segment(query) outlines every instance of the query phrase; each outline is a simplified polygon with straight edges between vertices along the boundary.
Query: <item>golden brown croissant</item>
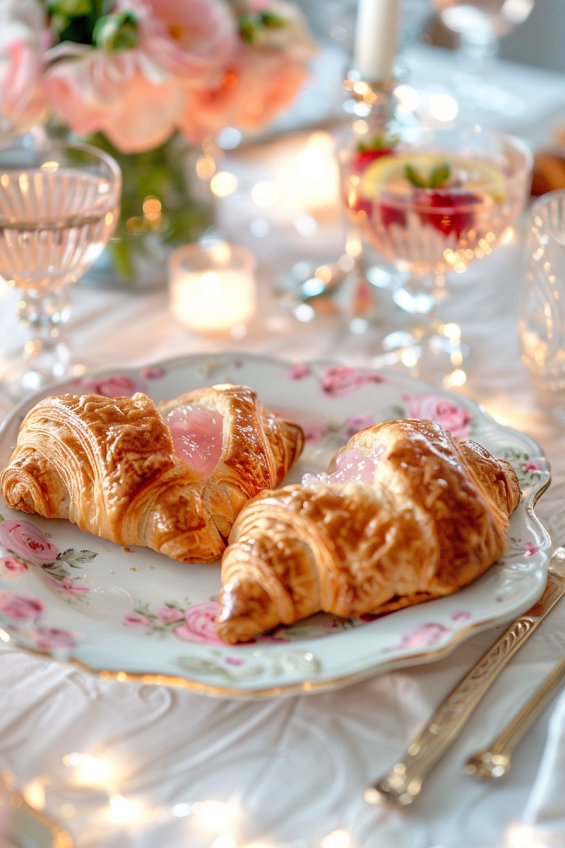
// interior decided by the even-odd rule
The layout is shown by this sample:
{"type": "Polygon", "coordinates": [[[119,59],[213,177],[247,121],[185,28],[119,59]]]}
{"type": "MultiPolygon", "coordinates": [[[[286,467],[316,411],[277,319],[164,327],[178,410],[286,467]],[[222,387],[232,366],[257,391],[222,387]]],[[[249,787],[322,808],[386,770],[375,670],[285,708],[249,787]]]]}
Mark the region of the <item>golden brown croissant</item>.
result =
{"type": "Polygon", "coordinates": [[[218,632],[223,641],[231,644],[249,639],[280,624],[290,624],[321,610],[346,617],[385,612],[454,592],[483,573],[505,551],[509,517],[521,499],[518,480],[511,466],[472,441],[459,442],[440,426],[423,420],[387,422],[357,433],[329,464],[330,477],[260,494],[243,508],[232,530],[223,561],[218,632]]]}
{"type": "MultiPolygon", "coordinates": [[[[250,389],[229,386],[204,389],[208,403],[224,409],[221,425],[220,461],[208,479],[176,455],[171,430],[152,401],[144,394],[111,399],[95,395],[51,397],[40,402],[26,416],[19,433],[17,446],[0,479],[1,491],[9,507],[49,517],[68,518],[82,529],[123,545],[143,545],[183,562],[216,560],[225,548],[225,539],[242,501],[242,491],[254,496],[262,487],[277,485],[302,447],[301,429],[265,412],[250,389]],[[256,470],[254,456],[241,454],[238,468],[233,468],[233,442],[238,438],[231,431],[239,425],[238,402],[244,410],[242,418],[256,449],[264,452],[256,470]],[[217,500],[213,496],[212,477],[223,490],[217,500]],[[224,466],[234,470],[229,481],[224,466]],[[221,512],[210,511],[210,505],[221,512]]],[[[185,403],[195,402],[199,392],[183,396],[185,403]]]]}

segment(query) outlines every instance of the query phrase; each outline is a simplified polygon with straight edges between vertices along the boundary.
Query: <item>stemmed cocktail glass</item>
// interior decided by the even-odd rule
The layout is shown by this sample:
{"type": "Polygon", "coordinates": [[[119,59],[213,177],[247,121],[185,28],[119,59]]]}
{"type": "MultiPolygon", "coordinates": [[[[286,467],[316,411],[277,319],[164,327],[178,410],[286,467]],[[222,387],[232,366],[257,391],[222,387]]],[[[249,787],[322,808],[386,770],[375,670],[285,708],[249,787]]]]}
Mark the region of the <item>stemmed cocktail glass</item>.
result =
{"type": "Polygon", "coordinates": [[[532,159],[530,151],[522,142],[508,135],[478,127],[431,127],[419,126],[402,129],[396,137],[379,144],[377,138],[360,157],[358,146],[350,152],[349,163],[343,167],[344,191],[350,215],[364,236],[382,257],[407,274],[404,282],[393,291],[393,298],[397,305],[412,317],[405,329],[388,334],[383,341],[384,350],[400,350],[402,363],[430,378],[434,371],[443,370],[444,376],[460,366],[468,350],[461,340],[459,329],[453,322],[440,320],[436,307],[446,297],[446,272],[463,273],[471,262],[489,255],[505,238],[509,227],[522,210],[529,187],[532,159]]]}
{"type": "Polygon", "coordinates": [[[30,329],[30,338],[25,346],[22,359],[12,362],[0,377],[12,397],[16,398],[53,380],[75,373],[73,359],[62,337],[62,329],[70,314],[69,285],[77,281],[101,253],[115,227],[119,211],[121,176],[118,164],[106,153],[88,145],[44,141],[28,135],[19,140],[0,147],[0,273],[10,286],[17,287],[20,295],[16,309],[18,319],[30,329]]]}

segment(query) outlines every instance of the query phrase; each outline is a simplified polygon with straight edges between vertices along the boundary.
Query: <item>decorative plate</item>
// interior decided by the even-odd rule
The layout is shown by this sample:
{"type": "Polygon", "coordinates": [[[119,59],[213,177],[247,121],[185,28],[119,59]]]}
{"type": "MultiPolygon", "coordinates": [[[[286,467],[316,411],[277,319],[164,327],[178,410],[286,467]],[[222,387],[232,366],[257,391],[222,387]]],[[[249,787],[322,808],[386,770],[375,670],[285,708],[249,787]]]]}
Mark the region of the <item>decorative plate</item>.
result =
{"type": "Polygon", "coordinates": [[[321,613],[290,627],[281,627],[249,644],[228,648],[217,639],[214,625],[220,581],[219,564],[182,565],[144,548],[124,548],[83,532],[65,520],[49,520],[9,510],[0,499],[0,637],[61,660],[73,661],[105,678],[185,686],[200,692],[227,697],[258,697],[319,690],[357,681],[374,673],[442,657],[472,633],[508,621],[529,608],[540,597],[546,581],[549,538],[533,511],[534,502],[549,484],[549,465],[538,445],[527,436],[498,423],[473,401],[454,393],[436,390],[411,378],[386,377],[376,372],[337,365],[294,363],[251,355],[227,354],[187,356],[139,369],[111,371],[61,384],[29,397],[13,411],[0,431],[0,468],[7,463],[24,415],[43,395],[93,392],[113,397],[145,390],[156,402],[205,385],[229,382],[251,385],[267,406],[301,423],[308,439],[303,455],[286,480],[297,483],[306,472],[324,472],[330,457],[356,431],[374,423],[404,417],[434,419],[458,437],[472,437],[495,454],[509,459],[518,473],[525,498],[511,519],[508,552],[486,574],[458,593],[379,618],[345,619],[321,613]]]}

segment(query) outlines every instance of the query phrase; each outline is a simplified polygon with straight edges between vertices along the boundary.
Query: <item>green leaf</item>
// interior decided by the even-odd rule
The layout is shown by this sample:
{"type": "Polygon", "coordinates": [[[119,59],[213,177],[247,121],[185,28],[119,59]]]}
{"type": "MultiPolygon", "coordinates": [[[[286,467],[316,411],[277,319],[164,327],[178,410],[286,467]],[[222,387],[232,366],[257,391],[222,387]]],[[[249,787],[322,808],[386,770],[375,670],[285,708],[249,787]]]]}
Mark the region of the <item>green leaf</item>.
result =
{"type": "Polygon", "coordinates": [[[98,47],[113,52],[130,49],[136,46],[138,42],[138,22],[136,17],[131,11],[125,11],[119,14],[112,14],[101,17],[96,22],[93,33],[93,43],[98,47]]]}
{"type": "Polygon", "coordinates": [[[435,167],[431,172],[429,180],[429,188],[436,188],[442,186],[450,177],[450,165],[446,162],[435,167]]]}
{"type": "Polygon", "coordinates": [[[263,27],[263,22],[260,15],[246,12],[239,16],[238,24],[239,34],[243,40],[251,44],[254,44],[261,40],[261,31],[263,27]]]}
{"type": "Polygon", "coordinates": [[[428,186],[426,182],[418,172],[410,165],[405,165],[405,177],[414,187],[421,188],[427,188],[428,186]]]}
{"type": "Polygon", "coordinates": [[[281,28],[287,26],[287,21],[284,17],[277,13],[271,10],[266,10],[261,13],[260,16],[262,22],[265,27],[270,28],[281,28]]]}

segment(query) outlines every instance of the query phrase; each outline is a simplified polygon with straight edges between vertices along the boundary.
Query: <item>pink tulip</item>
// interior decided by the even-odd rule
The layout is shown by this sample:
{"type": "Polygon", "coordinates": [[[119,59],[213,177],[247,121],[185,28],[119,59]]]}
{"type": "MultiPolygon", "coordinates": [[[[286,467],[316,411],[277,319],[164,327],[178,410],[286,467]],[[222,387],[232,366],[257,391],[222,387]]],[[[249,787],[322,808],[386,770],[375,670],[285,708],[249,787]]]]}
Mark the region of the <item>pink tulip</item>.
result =
{"type": "Polygon", "coordinates": [[[192,85],[209,82],[220,71],[226,60],[236,50],[237,42],[234,20],[227,5],[219,0],[120,0],[117,8],[133,10],[139,21],[140,48],[157,63],[176,76],[183,77],[192,85]]]}

